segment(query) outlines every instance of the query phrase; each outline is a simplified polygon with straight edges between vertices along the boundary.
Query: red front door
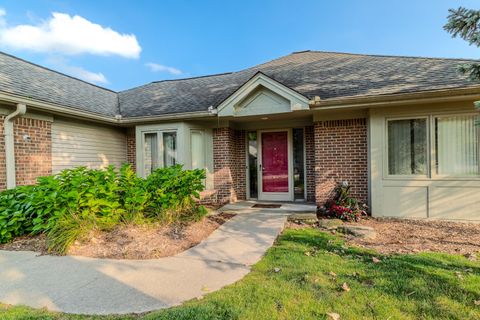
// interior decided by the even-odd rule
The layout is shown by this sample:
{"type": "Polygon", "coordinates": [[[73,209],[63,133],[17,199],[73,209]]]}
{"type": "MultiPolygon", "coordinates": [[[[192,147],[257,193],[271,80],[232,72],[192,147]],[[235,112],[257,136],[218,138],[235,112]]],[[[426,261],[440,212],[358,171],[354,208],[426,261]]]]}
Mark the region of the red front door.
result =
{"type": "Polygon", "coordinates": [[[262,193],[289,193],[288,164],[288,131],[280,131],[278,132],[264,132],[261,134],[262,160],[262,193]]]}

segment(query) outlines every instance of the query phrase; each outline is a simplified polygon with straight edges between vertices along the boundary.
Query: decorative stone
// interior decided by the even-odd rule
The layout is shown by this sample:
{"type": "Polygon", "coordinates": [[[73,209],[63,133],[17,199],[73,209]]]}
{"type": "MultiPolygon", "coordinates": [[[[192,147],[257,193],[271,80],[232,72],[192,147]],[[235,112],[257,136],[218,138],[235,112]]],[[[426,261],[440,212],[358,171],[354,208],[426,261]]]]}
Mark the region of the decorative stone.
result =
{"type": "Polygon", "coordinates": [[[342,225],[337,228],[337,230],[343,233],[351,235],[360,238],[368,239],[372,239],[376,238],[376,231],[372,228],[367,226],[351,225],[342,225]]]}
{"type": "Polygon", "coordinates": [[[344,223],[342,220],[338,219],[319,219],[318,222],[319,227],[324,229],[331,230],[335,230],[340,226],[344,224],[344,223]]]}
{"type": "Polygon", "coordinates": [[[293,214],[288,217],[288,221],[294,222],[298,223],[299,222],[307,224],[313,224],[317,222],[317,217],[315,213],[295,213],[297,214],[293,214]]]}

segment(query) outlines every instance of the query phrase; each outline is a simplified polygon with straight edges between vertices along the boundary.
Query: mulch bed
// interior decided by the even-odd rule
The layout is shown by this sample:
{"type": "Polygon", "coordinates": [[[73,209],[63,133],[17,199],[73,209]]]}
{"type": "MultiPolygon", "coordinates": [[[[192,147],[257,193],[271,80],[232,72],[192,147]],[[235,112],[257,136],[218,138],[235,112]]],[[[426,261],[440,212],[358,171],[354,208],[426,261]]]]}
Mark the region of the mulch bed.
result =
{"type": "Polygon", "coordinates": [[[467,255],[480,252],[480,223],[465,223],[446,221],[418,220],[394,219],[378,219],[370,218],[360,221],[360,225],[368,226],[374,228],[377,233],[376,239],[350,238],[349,242],[353,243],[360,246],[370,248],[384,254],[401,253],[434,252],[442,252],[454,254],[465,254],[467,255]]]}
{"type": "MultiPolygon", "coordinates": [[[[235,215],[223,213],[222,214],[212,215],[205,218],[198,222],[186,224],[174,224],[166,226],[156,225],[122,225],[110,232],[96,232],[91,235],[86,242],[76,242],[69,250],[68,255],[75,255],[98,258],[127,259],[153,259],[167,256],[171,256],[186,250],[196,245],[206,238],[215,230],[235,215]]],[[[40,235],[33,237],[21,237],[17,238],[12,242],[5,244],[0,244],[0,250],[25,251],[34,251],[46,254],[46,239],[44,235],[40,235]]]]}

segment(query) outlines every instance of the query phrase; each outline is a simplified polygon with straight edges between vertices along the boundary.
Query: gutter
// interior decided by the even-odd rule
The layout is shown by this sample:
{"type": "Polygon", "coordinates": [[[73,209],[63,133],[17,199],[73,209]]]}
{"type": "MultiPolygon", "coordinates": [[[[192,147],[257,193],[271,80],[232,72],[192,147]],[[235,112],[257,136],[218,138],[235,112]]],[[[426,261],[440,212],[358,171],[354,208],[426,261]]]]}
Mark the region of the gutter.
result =
{"type": "MultiPolygon", "coordinates": [[[[322,100],[321,97],[315,97],[309,102],[310,110],[319,110],[353,108],[380,107],[398,105],[453,101],[472,100],[480,100],[480,86],[474,87],[449,89],[410,93],[394,94],[378,96],[369,96],[322,100]]],[[[144,116],[123,118],[119,115],[115,116],[107,116],[92,112],[84,111],[75,108],[28,98],[10,93],[0,92],[0,101],[5,101],[11,103],[28,105],[30,109],[49,112],[61,115],[79,117],[88,121],[94,121],[115,126],[126,126],[140,124],[147,122],[178,120],[186,120],[211,117],[217,117],[217,115],[208,111],[188,112],[150,116],[144,116]]]]}
{"type": "Polygon", "coordinates": [[[339,109],[348,108],[375,107],[380,107],[389,106],[411,104],[430,103],[455,101],[478,100],[480,97],[480,87],[471,87],[468,88],[440,90],[420,92],[410,93],[394,94],[375,96],[356,97],[322,100],[321,97],[314,97],[309,103],[311,110],[339,109]]]}
{"type": "Polygon", "coordinates": [[[14,119],[25,114],[27,109],[26,104],[18,103],[15,111],[7,115],[4,120],[4,135],[5,145],[6,167],[6,185],[7,189],[11,189],[16,187],[16,178],[15,155],[14,134],[14,130],[13,123],[14,119]]]}

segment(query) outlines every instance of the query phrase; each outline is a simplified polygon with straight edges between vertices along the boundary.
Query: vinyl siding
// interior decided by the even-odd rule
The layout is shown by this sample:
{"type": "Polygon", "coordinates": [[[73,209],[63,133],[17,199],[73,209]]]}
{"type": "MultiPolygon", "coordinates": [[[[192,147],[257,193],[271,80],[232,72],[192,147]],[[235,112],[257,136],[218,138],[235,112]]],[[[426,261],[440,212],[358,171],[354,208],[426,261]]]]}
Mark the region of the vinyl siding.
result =
{"type": "Polygon", "coordinates": [[[119,166],[127,161],[126,137],[124,130],[94,124],[78,123],[73,121],[61,120],[55,120],[52,125],[52,169],[53,173],[69,168],[81,166],[86,166],[90,168],[102,168],[111,165],[119,166]]]}

